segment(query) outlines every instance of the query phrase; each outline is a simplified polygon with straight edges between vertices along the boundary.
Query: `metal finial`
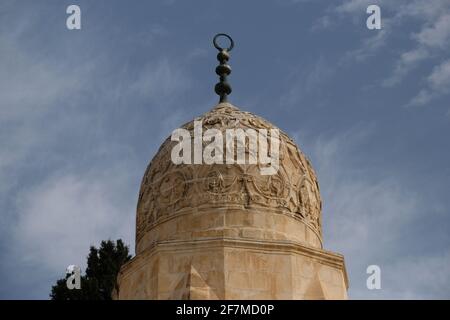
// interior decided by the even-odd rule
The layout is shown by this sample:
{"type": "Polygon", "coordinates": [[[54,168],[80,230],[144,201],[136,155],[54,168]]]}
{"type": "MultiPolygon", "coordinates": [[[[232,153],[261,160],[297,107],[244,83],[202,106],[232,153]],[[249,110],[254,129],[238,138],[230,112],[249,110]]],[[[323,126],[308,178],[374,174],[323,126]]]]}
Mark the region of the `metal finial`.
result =
{"type": "Polygon", "coordinates": [[[231,67],[227,63],[230,57],[229,52],[233,49],[234,45],[234,41],[230,36],[226,34],[221,33],[216,35],[213,39],[213,44],[215,48],[219,51],[217,58],[220,63],[216,68],[216,74],[220,76],[220,81],[215,86],[215,91],[220,97],[220,103],[227,102],[227,97],[232,91],[230,84],[227,81],[227,77],[231,72],[231,67]],[[217,40],[219,37],[223,37],[227,38],[230,42],[229,48],[223,48],[218,45],[217,40]]]}

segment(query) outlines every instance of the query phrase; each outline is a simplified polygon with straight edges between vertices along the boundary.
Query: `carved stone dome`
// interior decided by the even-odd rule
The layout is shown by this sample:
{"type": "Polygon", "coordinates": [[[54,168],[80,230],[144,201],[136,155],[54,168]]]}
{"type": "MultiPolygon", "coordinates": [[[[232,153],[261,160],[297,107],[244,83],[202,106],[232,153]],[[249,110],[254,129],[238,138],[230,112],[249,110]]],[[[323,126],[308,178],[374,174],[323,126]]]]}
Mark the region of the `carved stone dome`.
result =
{"type": "MultiPolygon", "coordinates": [[[[321,217],[321,200],[316,175],[309,161],[292,140],[280,130],[279,169],[275,175],[261,175],[259,164],[174,164],[171,159],[171,150],[177,143],[168,138],[162,145],[148,166],[142,181],[137,208],[136,233],[136,250],[137,254],[159,243],[169,240],[189,241],[216,238],[234,239],[237,241],[249,239],[253,241],[261,240],[270,241],[295,242],[322,249],[321,217]]],[[[224,133],[226,129],[278,129],[269,122],[251,113],[242,111],[229,103],[220,103],[210,111],[181,127],[188,130],[193,137],[194,121],[202,121],[203,131],[214,128],[224,133]]]]}

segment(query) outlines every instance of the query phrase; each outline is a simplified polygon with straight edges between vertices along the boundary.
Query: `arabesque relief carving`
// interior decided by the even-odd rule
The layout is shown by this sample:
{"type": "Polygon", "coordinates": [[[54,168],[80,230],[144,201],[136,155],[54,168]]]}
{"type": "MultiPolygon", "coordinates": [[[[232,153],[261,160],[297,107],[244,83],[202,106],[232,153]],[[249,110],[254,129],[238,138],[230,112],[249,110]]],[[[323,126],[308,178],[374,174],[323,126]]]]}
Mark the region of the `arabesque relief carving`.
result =
{"type": "MultiPolygon", "coordinates": [[[[137,212],[137,241],[161,219],[191,208],[238,206],[242,208],[262,207],[276,210],[282,213],[290,214],[301,219],[321,236],[321,202],[317,178],[309,162],[293,141],[284,133],[280,129],[280,166],[278,172],[273,175],[260,175],[260,165],[248,164],[192,164],[188,165],[184,164],[176,165],[172,163],[170,153],[174,143],[168,138],[163,144],[149,165],[143,178],[140,191],[137,212]]],[[[195,120],[202,121],[204,129],[216,128],[222,131],[231,128],[237,128],[270,129],[275,127],[268,122],[252,113],[241,111],[228,103],[223,103],[195,120]]],[[[182,127],[193,132],[193,120],[182,127]]]]}

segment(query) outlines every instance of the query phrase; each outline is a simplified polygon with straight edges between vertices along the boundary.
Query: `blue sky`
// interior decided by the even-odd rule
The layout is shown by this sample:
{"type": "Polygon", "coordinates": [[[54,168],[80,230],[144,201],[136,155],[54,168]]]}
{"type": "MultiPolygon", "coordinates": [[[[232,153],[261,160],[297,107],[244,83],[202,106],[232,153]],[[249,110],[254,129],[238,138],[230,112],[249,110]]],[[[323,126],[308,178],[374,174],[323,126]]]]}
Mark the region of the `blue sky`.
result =
{"type": "Polygon", "coordinates": [[[230,34],[236,42],[231,58],[233,92],[229,100],[239,107],[264,117],[291,135],[311,160],[318,174],[324,204],[323,217],[325,248],[344,254],[350,281],[349,297],[362,299],[395,298],[450,298],[450,0],[332,1],[126,1],[2,1],[0,5],[0,298],[46,299],[55,280],[62,277],[68,264],[84,264],[89,245],[98,245],[101,240],[122,238],[134,248],[135,209],[140,181],[146,166],[162,142],[173,129],[212,108],[218,100],[214,93],[216,56],[210,40],[218,31],[230,34]],[[71,4],[79,4],[82,14],[82,30],[66,29],[66,7],[71,4]],[[366,289],[366,267],[372,264],[380,265],[382,274],[382,290],[366,289]],[[381,6],[382,30],[368,30],[366,8],[370,3],[381,6]]]}

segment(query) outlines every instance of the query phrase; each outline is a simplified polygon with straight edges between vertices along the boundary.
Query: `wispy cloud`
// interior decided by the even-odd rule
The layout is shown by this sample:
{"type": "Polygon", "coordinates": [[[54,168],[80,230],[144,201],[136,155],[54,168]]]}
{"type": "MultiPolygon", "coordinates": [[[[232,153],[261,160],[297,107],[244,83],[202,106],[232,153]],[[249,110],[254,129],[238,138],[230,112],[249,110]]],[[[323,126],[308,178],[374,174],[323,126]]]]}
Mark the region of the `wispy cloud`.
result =
{"type": "Polygon", "coordinates": [[[426,105],[432,100],[442,95],[448,94],[450,91],[450,60],[447,60],[437,66],[435,66],[432,72],[427,79],[427,87],[423,89],[410,101],[409,106],[415,106],[426,105]]]}
{"type": "MultiPolygon", "coordinates": [[[[373,35],[363,40],[358,49],[347,51],[342,62],[356,61],[360,62],[380,53],[380,49],[387,46],[392,35],[401,32],[402,25],[414,23],[418,26],[418,31],[406,32],[404,37],[412,43],[412,49],[401,51],[394,65],[393,72],[382,81],[381,85],[388,88],[399,85],[406,76],[416,68],[426,62],[432,64],[435,71],[446,66],[436,64],[436,60],[445,58],[450,48],[450,2],[443,0],[433,0],[425,2],[419,0],[409,1],[398,0],[394,1],[382,1],[353,0],[342,2],[328,9],[326,14],[319,19],[318,24],[324,26],[335,24],[336,18],[351,17],[361,24],[361,20],[355,18],[363,16],[368,5],[377,4],[381,7],[383,28],[373,35]],[[325,21],[325,24],[320,21],[325,21]]],[[[432,83],[429,88],[424,89],[410,101],[408,105],[423,105],[440,96],[448,93],[444,90],[435,90],[432,83]]],[[[364,24],[359,28],[365,28],[364,24]]]]}
{"type": "Polygon", "coordinates": [[[303,65],[296,68],[290,76],[291,78],[290,85],[287,91],[280,99],[280,105],[291,105],[299,103],[309,95],[320,92],[323,84],[332,78],[336,68],[330,64],[325,58],[321,56],[317,60],[316,62],[310,65],[303,65]]]}
{"type": "MultiPolygon", "coordinates": [[[[133,247],[135,203],[142,173],[154,152],[171,130],[214,105],[217,97],[213,96],[215,53],[208,39],[217,27],[219,2],[204,7],[196,24],[189,18],[198,13],[195,7],[178,2],[176,7],[144,2],[129,6],[123,1],[109,3],[107,12],[101,5],[80,1],[84,15],[82,31],[65,30],[65,8],[48,1],[20,3],[16,1],[2,0],[0,7],[0,215],[0,297],[46,298],[51,285],[64,271],[66,264],[83,263],[89,246],[104,238],[122,237],[133,247]]],[[[265,35],[283,34],[275,46],[258,47],[261,43],[247,26],[248,15],[255,11],[251,4],[235,1],[226,4],[230,10],[243,13],[234,16],[232,28],[240,40],[232,62],[236,68],[234,101],[243,109],[254,110],[288,129],[299,124],[312,131],[298,133],[298,139],[317,170],[324,200],[324,223],[325,247],[346,255],[352,297],[448,297],[448,272],[440,266],[448,264],[448,235],[441,233],[447,223],[448,204],[442,190],[448,189],[448,152],[443,148],[447,119],[435,126],[436,117],[424,120],[428,113],[426,107],[406,118],[401,109],[391,108],[391,103],[408,99],[422,91],[422,101],[434,102],[448,92],[448,53],[445,15],[450,4],[448,0],[346,1],[331,2],[304,0],[307,4],[294,11],[291,6],[262,1],[253,25],[265,35]],[[383,270],[382,291],[369,293],[365,286],[367,264],[379,264],[383,270]],[[365,30],[366,9],[368,4],[381,4],[383,30],[365,30]],[[367,81],[379,83],[395,74],[398,67],[400,75],[396,90],[381,88],[386,95],[365,89],[367,81]],[[324,15],[304,41],[298,41],[299,32],[317,11],[324,15]],[[261,94],[261,64],[269,63],[275,72],[265,92],[261,94]],[[343,132],[339,129],[370,118],[377,127],[364,124],[343,132]],[[371,147],[381,142],[387,152],[381,156],[371,147]],[[380,157],[392,164],[388,175],[380,157]],[[412,93],[410,82],[423,86],[412,93]],[[239,79],[246,69],[253,75],[239,79]],[[434,205],[440,207],[440,218],[433,210],[434,205]],[[343,55],[347,64],[338,64],[343,55]],[[245,43],[256,46],[253,52],[245,43]]]]}
{"type": "Polygon", "coordinates": [[[392,87],[400,83],[403,78],[419,63],[429,57],[429,54],[427,50],[423,48],[418,48],[413,50],[405,52],[401,54],[399,59],[396,64],[395,68],[392,74],[388,78],[383,81],[383,86],[388,87],[392,87]]]}
{"type": "Polygon", "coordinates": [[[397,62],[393,74],[382,83],[386,86],[393,86],[399,84],[404,77],[414,68],[424,61],[442,53],[442,50],[449,49],[450,47],[450,8],[443,7],[441,12],[435,14],[437,16],[431,16],[424,21],[419,32],[410,35],[416,44],[415,48],[402,53],[399,60],[397,62]]]}
{"type": "Polygon", "coordinates": [[[390,33],[389,27],[391,24],[391,19],[383,19],[383,27],[381,30],[377,30],[374,35],[364,39],[360,47],[356,49],[346,52],[344,56],[341,61],[341,64],[350,63],[355,61],[360,62],[367,60],[369,58],[374,56],[385,46],[390,33]]]}
{"type": "Polygon", "coordinates": [[[129,86],[130,94],[136,94],[144,99],[148,101],[157,99],[160,102],[168,103],[168,99],[174,98],[176,92],[181,92],[188,89],[190,81],[183,72],[180,67],[166,59],[162,59],[154,63],[149,63],[143,67],[137,79],[129,86]]]}
{"type": "Polygon", "coordinates": [[[85,256],[90,245],[97,244],[103,239],[118,237],[122,237],[130,244],[134,233],[132,229],[135,203],[133,197],[125,198],[123,194],[130,194],[134,188],[130,188],[133,183],[127,173],[127,168],[117,168],[109,168],[103,172],[83,174],[67,172],[56,174],[46,179],[38,185],[25,189],[16,199],[18,209],[17,212],[18,218],[13,231],[15,249],[22,263],[39,266],[54,274],[64,273],[64,268],[70,264],[84,265],[85,256]]]}
{"type": "Polygon", "coordinates": [[[366,124],[356,126],[344,132],[320,136],[315,138],[305,133],[294,134],[295,139],[304,146],[303,150],[310,155],[319,178],[324,205],[323,218],[325,241],[325,248],[344,254],[351,280],[350,298],[425,298],[450,295],[450,276],[444,267],[449,258],[449,252],[431,253],[425,256],[420,265],[427,265],[427,270],[421,271],[414,262],[415,258],[408,255],[404,248],[404,231],[414,226],[421,217],[422,212],[426,207],[427,200],[421,197],[418,191],[408,186],[407,182],[394,177],[373,172],[374,168],[364,164],[359,150],[372,139],[375,127],[366,124]],[[380,265],[382,272],[382,290],[369,291],[366,287],[366,267],[373,264],[380,265]]]}
{"type": "MultiPolygon", "coordinates": [[[[136,197],[144,164],[138,158],[136,145],[129,144],[126,135],[134,135],[144,127],[155,134],[141,147],[145,149],[144,155],[150,154],[169,131],[168,126],[181,117],[182,105],[172,109],[168,108],[189,88],[191,81],[184,68],[167,56],[151,56],[133,69],[126,61],[118,66],[112,57],[100,55],[93,47],[79,55],[61,56],[27,50],[27,39],[33,32],[37,17],[26,10],[22,19],[16,18],[14,29],[0,27],[0,70],[0,182],[0,217],[2,221],[0,228],[2,241],[9,239],[8,244],[1,247],[0,268],[2,279],[12,272],[27,274],[33,270],[33,285],[24,276],[11,279],[9,289],[22,290],[21,297],[44,298],[54,280],[63,274],[68,264],[83,264],[90,245],[96,245],[103,239],[120,237],[133,247],[136,197]],[[157,121],[151,118],[146,122],[137,111],[144,103],[157,119],[167,115],[167,120],[157,121]],[[127,113],[127,119],[120,117],[122,113],[127,113]]],[[[135,39],[126,40],[145,46],[167,35],[167,30],[155,25],[154,32],[144,37],[142,33],[134,34],[135,39]]],[[[1,289],[0,295],[17,296],[14,292],[6,293],[1,289]]],[[[100,39],[91,39],[91,43],[101,46],[100,39]]],[[[45,46],[55,45],[51,36],[45,46]]],[[[55,37],[59,47],[64,38],[55,37]]]]}
{"type": "Polygon", "coordinates": [[[334,28],[339,24],[348,23],[349,18],[358,30],[366,29],[366,24],[365,20],[368,16],[366,12],[367,6],[375,4],[381,6],[382,12],[382,29],[374,31],[363,39],[361,44],[356,49],[348,50],[341,59],[340,64],[347,64],[355,61],[362,62],[378,53],[386,45],[395,23],[395,19],[390,18],[386,13],[391,11],[393,6],[392,2],[379,0],[375,1],[365,0],[353,0],[349,1],[342,1],[332,5],[328,6],[323,15],[318,18],[312,27],[312,31],[319,31],[334,28]]]}
{"type": "Polygon", "coordinates": [[[351,1],[346,0],[348,1],[343,1],[339,4],[335,6],[335,10],[337,13],[346,14],[364,13],[366,12],[366,8],[370,5],[375,4],[381,5],[385,3],[385,1],[379,1],[381,0],[376,1],[368,0],[349,0],[351,1]]]}

